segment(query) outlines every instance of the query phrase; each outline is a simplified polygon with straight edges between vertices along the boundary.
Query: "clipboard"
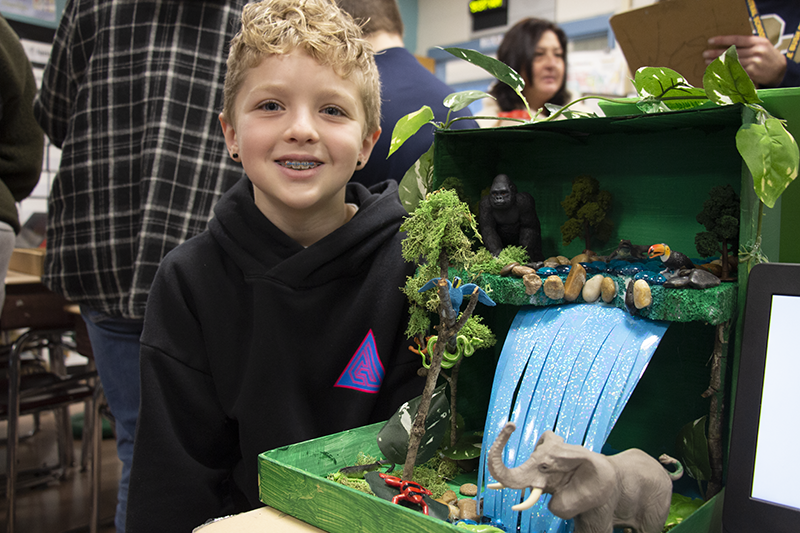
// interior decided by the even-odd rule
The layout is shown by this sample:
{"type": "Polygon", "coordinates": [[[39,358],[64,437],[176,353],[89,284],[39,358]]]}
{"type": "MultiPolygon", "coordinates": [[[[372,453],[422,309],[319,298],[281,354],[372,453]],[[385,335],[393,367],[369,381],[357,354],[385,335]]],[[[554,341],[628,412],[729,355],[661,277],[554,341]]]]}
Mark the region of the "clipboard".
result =
{"type": "Polygon", "coordinates": [[[625,57],[632,77],[642,66],[667,67],[683,75],[688,82],[696,87],[702,87],[702,80],[706,67],[702,54],[708,47],[707,42],[709,38],[720,35],[752,35],[752,28],[745,0],[666,0],[641,8],[617,14],[611,17],[609,21],[618,43],[625,57]]]}

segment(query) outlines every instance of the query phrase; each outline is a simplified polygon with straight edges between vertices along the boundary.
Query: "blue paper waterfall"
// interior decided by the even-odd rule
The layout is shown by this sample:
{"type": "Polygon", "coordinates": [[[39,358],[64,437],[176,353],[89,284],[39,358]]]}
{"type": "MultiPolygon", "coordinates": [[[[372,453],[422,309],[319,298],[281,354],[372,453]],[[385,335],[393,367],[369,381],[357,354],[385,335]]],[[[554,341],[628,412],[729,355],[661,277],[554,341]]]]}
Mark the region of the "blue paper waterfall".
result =
{"type": "Polygon", "coordinates": [[[616,307],[601,305],[572,304],[563,306],[522,308],[515,317],[505,343],[497,366],[484,434],[478,483],[483,492],[483,515],[501,520],[511,532],[518,523],[520,533],[561,533],[571,529],[571,525],[552,515],[547,508],[549,496],[543,497],[532,508],[520,513],[511,510],[511,506],[521,502],[525,496],[522,491],[510,489],[498,490],[484,489],[490,481],[486,461],[488,449],[508,420],[515,422],[518,429],[511,436],[504,455],[507,466],[513,467],[526,461],[543,431],[552,429],[569,443],[582,445],[596,452],[600,451],[668,326],[667,322],[657,322],[635,317],[616,307]]]}

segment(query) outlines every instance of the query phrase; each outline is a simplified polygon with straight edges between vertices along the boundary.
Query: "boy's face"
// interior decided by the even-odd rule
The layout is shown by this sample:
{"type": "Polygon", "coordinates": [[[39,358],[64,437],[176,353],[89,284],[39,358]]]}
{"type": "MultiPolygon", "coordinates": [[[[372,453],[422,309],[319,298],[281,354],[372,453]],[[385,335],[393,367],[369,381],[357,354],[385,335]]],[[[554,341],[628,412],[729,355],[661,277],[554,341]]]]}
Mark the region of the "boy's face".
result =
{"type": "Polygon", "coordinates": [[[352,81],[341,78],[331,67],[321,65],[300,49],[285,55],[269,55],[247,73],[235,102],[235,124],[227,123],[220,114],[220,120],[230,153],[238,153],[244,168],[254,187],[255,204],[269,218],[289,216],[322,217],[339,214],[344,206],[345,187],[360,160],[365,165],[381,130],[369,135],[364,131],[365,115],[358,86],[352,81]]]}

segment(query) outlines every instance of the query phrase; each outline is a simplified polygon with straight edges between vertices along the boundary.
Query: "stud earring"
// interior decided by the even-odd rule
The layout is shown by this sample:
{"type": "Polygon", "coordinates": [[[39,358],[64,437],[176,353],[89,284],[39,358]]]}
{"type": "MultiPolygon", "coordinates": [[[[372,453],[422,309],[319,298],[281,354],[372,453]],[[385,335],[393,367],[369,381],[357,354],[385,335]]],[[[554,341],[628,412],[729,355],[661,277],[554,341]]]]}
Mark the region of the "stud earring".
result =
{"type": "Polygon", "coordinates": [[[359,160],[356,165],[358,167],[362,166],[363,162],[359,160]]]}
{"type": "Polygon", "coordinates": [[[239,158],[239,154],[237,153],[232,152],[231,155],[232,159],[237,160],[239,158]]]}

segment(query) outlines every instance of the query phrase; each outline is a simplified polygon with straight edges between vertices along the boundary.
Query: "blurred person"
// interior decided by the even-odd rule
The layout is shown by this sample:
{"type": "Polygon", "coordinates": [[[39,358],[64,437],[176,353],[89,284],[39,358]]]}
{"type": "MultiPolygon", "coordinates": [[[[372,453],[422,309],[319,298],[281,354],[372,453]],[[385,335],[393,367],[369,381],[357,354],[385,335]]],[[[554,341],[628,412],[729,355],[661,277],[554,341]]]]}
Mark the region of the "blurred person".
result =
{"type": "MultiPolygon", "coordinates": [[[[427,105],[433,110],[435,121],[442,122],[446,119],[448,110],[443,103],[444,98],[455,91],[424,67],[404,46],[403,38],[404,26],[396,0],[335,0],[339,7],[349,14],[361,25],[365,38],[372,45],[381,79],[382,102],[381,135],[373,151],[373,155],[363,168],[357,170],[352,179],[369,187],[383,180],[390,179],[399,182],[407,171],[431,146],[433,139],[433,125],[424,126],[387,159],[393,129],[399,119],[427,105]]],[[[457,129],[478,127],[474,119],[456,121],[451,127],[457,129]]],[[[469,110],[465,109],[452,114],[450,118],[470,116],[469,110]]]]}
{"type": "MultiPolygon", "coordinates": [[[[0,15],[0,77],[4,81],[0,85],[0,273],[5,279],[17,235],[21,230],[16,203],[30,195],[39,180],[43,158],[44,136],[33,115],[32,105],[37,89],[31,65],[17,35],[4,18],[0,15]]],[[[5,283],[0,285],[0,310],[5,300],[5,283]]]]}
{"type": "Polygon", "coordinates": [[[230,43],[224,108],[219,117],[231,158],[242,163],[246,175],[218,201],[207,230],[170,252],[159,267],[147,305],[141,352],[142,399],[131,478],[127,528],[130,533],[188,533],[207,520],[260,507],[258,455],[264,451],[388,419],[400,405],[421,393],[425,382],[417,373],[420,358],[408,350],[408,300],[399,288],[417,267],[403,259],[401,225],[407,214],[400,203],[396,182],[387,180],[369,189],[350,180],[355,169],[369,158],[380,131],[380,82],[370,45],[352,19],[328,0],[265,0],[248,4],[243,10],[241,30],[230,43]]]}
{"type": "MultiPolygon", "coordinates": [[[[543,106],[547,103],[563,106],[570,101],[570,92],[566,89],[567,69],[567,37],[563,30],[550,21],[536,18],[526,18],[518,22],[506,32],[497,52],[497,59],[509,66],[522,76],[525,86],[522,92],[530,107],[532,114],[541,109],[540,116],[548,116],[549,112],[543,106]]],[[[522,101],[506,83],[494,82],[488,91],[497,100],[484,99],[484,108],[478,115],[530,119],[522,101]]],[[[516,124],[510,121],[480,119],[478,123],[483,127],[495,127],[516,124]]]]}
{"type": "Polygon", "coordinates": [[[755,35],[734,35],[716,36],[709,39],[709,48],[702,53],[707,66],[733,44],[735,45],[740,62],[754,83],[760,88],[791,87],[800,86],[800,53],[797,49],[800,38],[800,3],[795,0],[747,0],[755,35]]]}
{"type": "Polygon", "coordinates": [[[243,175],[240,165],[229,159],[217,116],[222,107],[227,45],[238,27],[243,0],[188,1],[174,0],[67,0],[34,109],[38,121],[53,144],[62,149],[61,161],[48,199],[47,244],[43,282],[55,292],[80,305],[88,329],[96,365],[116,425],[117,453],[123,464],[115,520],[117,532],[124,531],[129,478],[140,397],[139,368],[140,337],[148,292],[162,258],[180,243],[205,229],[215,201],[243,175]]]}

